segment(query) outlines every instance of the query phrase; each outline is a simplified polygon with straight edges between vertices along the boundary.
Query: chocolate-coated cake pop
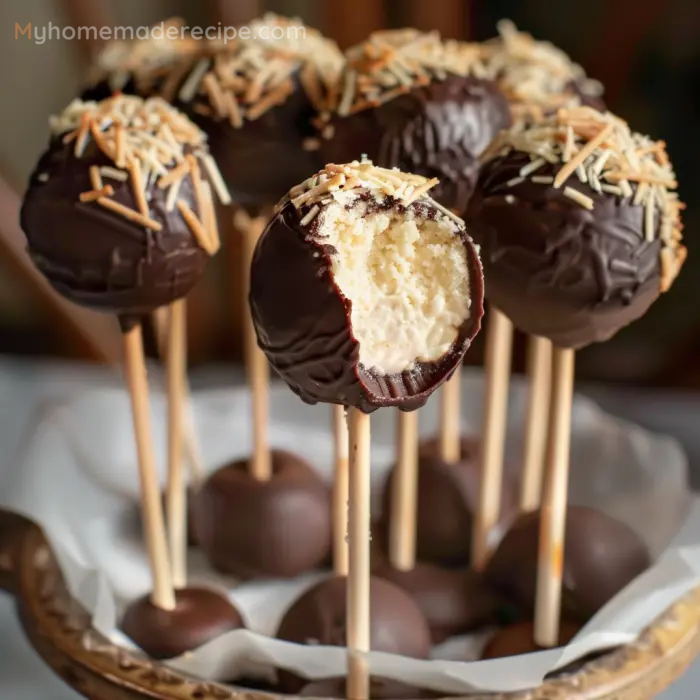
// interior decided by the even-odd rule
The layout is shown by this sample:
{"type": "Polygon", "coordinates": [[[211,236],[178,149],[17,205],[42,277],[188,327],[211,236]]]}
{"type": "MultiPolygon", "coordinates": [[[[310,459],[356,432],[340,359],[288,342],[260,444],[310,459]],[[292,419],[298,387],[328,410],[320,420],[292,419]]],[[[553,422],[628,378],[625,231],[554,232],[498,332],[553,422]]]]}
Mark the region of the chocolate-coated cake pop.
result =
{"type": "Polygon", "coordinates": [[[346,66],[328,113],[322,113],[320,121],[320,147],[324,162],[344,162],[358,158],[364,153],[379,166],[392,167],[440,180],[431,195],[445,206],[460,213],[464,211],[478,172],[478,158],[499,131],[511,124],[508,103],[493,81],[485,80],[479,45],[441,40],[437,33],[422,33],[412,29],[373,32],[366,42],[349,50],[346,66]]]}
{"type": "Polygon", "coordinates": [[[605,105],[602,99],[603,87],[598,81],[588,78],[581,66],[573,62],[565,52],[548,42],[535,40],[530,34],[518,31],[510,20],[502,20],[498,25],[499,37],[482,44],[481,58],[485,66],[485,74],[496,83],[511,105],[513,116],[516,120],[527,115],[534,115],[538,117],[561,108],[570,108],[582,105],[604,111],[605,105]]]}
{"type": "Polygon", "coordinates": [[[145,97],[160,96],[168,102],[172,99],[181,80],[198,56],[207,50],[209,43],[206,39],[194,39],[182,19],[172,18],[150,28],[146,38],[115,39],[107,44],[98,55],[87,77],[86,85],[81,94],[84,101],[105,99],[117,92],[145,97]]]}
{"type": "MultiPolygon", "coordinates": [[[[474,439],[462,438],[461,443],[461,460],[453,464],[440,458],[436,441],[427,441],[421,444],[419,454],[416,524],[416,552],[419,560],[450,567],[466,566],[470,562],[473,516],[478,502],[480,477],[480,443],[474,439]]],[[[394,471],[392,470],[386,479],[382,494],[382,515],[379,522],[379,533],[380,541],[385,549],[388,542],[389,515],[394,471]]],[[[516,503],[516,491],[512,480],[504,479],[501,512],[504,521],[512,516],[516,503]]]]}
{"type": "MultiPolygon", "coordinates": [[[[568,506],[566,516],[562,586],[562,615],[567,620],[585,622],[622,589],[651,565],[649,550],[634,531],[626,525],[599,511],[586,507],[568,506]]],[[[540,530],[540,511],[535,511],[520,516],[513,524],[488,562],[484,575],[487,582],[500,594],[528,617],[533,615],[536,587],[540,530]]]]}
{"type": "Polygon", "coordinates": [[[469,232],[482,247],[484,270],[489,282],[489,300],[525,333],[549,338],[555,345],[577,349],[593,342],[607,340],[621,328],[643,315],[659,294],[670,287],[685,259],[686,251],[681,242],[680,203],[674,190],[677,184],[663,144],[631,132],[625,123],[615,116],[584,107],[561,111],[541,122],[524,122],[501,134],[489,151],[492,158],[484,165],[466,215],[469,232]]]}
{"type": "Polygon", "coordinates": [[[411,410],[422,406],[433,391],[454,372],[479,328],[482,314],[483,280],[477,253],[460,220],[426,194],[435,181],[354,161],[347,165],[331,165],[289,192],[257,244],[251,268],[251,311],[259,343],[272,365],[297,395],[308,403],[329,402],[355,407],[367,413],[386,405],[411,410]]]}
{"type": "Polygon", "coordinates": [[[130,317],[140,316],[187,294],[203,272],[205,263],[218,247],[212,191],[228,202],[227,194],[215,164],[207,150],[205,135],[181,114],[157,97],[144,101],[136,97],[118,96],[98,103],[75,101],[51,123],[53,139],[33,172],[20,215],[32,260],[59,293],[74,302],[94,309],[130,317]]]}
{"type": "Polygon", "coordinates": [[[146,596],[136,601],[128,607],[122,622],[122,631],[153,659],[166,659],[173,658],[194,649],[227,632],[245,627],[240,615],[227,599],[217,592],[203,588],[186,588],[175,591],[176,607],[172,610],[164,610],[157,607],[151,602],[150,596],[146,596]]]}
{"type": "Polygon", "coordinates": [[[298,456],[284,451],[272,450],[272,475],[268,481],[260,481],[250,476],[248,460],[240,460],[215,471],[204,483],[194,499],[194,528],[197,542],[215,568],[245,579],[264,577],[291,578],[319,566],[327,556],[331,545],[331,501],[329,489],[313,468],[298,456]]]}
{"type": "MultiPolygon", "coordinates": [[[[443,697],[444,694],[418,688],[394,680],[372,677],[369,684],[371,700],[418,700],[443,697]]],[[[326,679],[313,681],[304,686],[299,692],[299,696],[303,697],[326,698],[336,698],[343,700],[347,698],[346,677],[326,679]]]]}
{"type": "MultiPolygon", "coordinates": [[[[429,628],[418,606],[411,597],[392,583],[373,576],[370,583],[370,607],[371,611],[370,648],[374,651],[380,651],[415,658],[428,658],[431,644],[429,628]]],[[[284,615],[277,632],[277,638],[301,644],[310,644],[346,646],[347,578],[334,576],[320,582],[302,594],[284,615]]],[[[300,678],[288,673],[280,673],[280,680],[286,692],[297,692],[305,684],[300,678]]]]}
{"type": "MultiPolygon", "coordinates": [[[[534,642],[534,626],[532,622],[521,622],[499,629],[487,643],[482,653],[481,659],[494,659],[542,651],[543,649],[534,642]]],[[[560,626],[558,645],[563,646],[569,643],[581,628],[579,624],[564,620],[560,626]]]]}
{"type": "Polygon", "coordinates": [[[398,586],[413,598],[423,613],[430,628],[432,643],[438,644],[453,636],[465,633],[495,621],[500,601],[484,583],[479,574],[470,569],[448,569],[429,563],[417,562],[412,569],[405,571],[397,570],[386,563],[375,569],[373,574],[398,586]]]}
{"type": "MultiPolygon", "coordinates": [[[[329,92],[333,90],[342,64],[342,55],[336,45],[311,28],[303,27],[305,35],[298,39],[301,22],[266,15],[261,21],[268,31],[258,36],[283,35],[281,39],[239,39],[219,48],[211,57],[204,57],[194,64],[178,91],[176,104],[208,133],[211,150],[217,160],[235,203],[254,213],[273,205],[293,186],[321,166],[317,152],[308,149],[307,141],[315,134],[311,121],[317,112],[326,108],[329,92]]],[[[250,36],[257,36],[253,27],[250,36]]]]}

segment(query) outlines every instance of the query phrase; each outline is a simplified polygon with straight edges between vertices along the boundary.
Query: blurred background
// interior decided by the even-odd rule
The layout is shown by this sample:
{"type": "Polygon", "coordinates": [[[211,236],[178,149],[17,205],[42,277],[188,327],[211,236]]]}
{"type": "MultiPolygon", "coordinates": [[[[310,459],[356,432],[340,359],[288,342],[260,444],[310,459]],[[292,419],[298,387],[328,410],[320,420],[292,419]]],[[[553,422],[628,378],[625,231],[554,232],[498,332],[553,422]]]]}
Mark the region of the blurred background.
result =
{"type": "MultiPolygon", "coordinates": [[[[671,291],[658,301],[644,318],[618,334],[612,341],[581,351],[577,365],[580,378],[681,389],[700,389],[700,259],[698,238],[700,83],[700,2],[696,0],[514,0],[92,0],[4,0],[0,5],[0,24],[5,39],[0,43],[0,92],[4,97],[0,106],[0,354],[46,356],[103,362],[119,358],[119,341],[115,320],[73,307],[54,296],[30,266],[17,222],[18,208],[29,172],[47,139],[47,116],[63,108],[77,93],[92,56],[100,49],[99,42],[54,40],[39,45],[15,34],[15,24],[74,26],[142,26],[179,15],[191,26],[244,23],[267,10],[299,17],[334,38],[344,47],[361,40],[373,29],[411,25],[425,30],[436,29],[451,38],[482,40],[493,37],[497,20],[509,16],[520,28],[560,46],[605,85],[608,107],[628,120],[634,129],[666,140],[677,171],[682,199],[686,202],[685,235],[690,254],[684,270],[671,291]]],[[[239,361],[241,295],[237,282],[240,267],[236,241],[230,240],[193,295],[189,306],[190,362],[194,365],[239,361]]],[[[480,364],[482,349],[479,345],[469,354],[468,363],[480,364]]],[[[515,368],[522,368],[522,346],[519,342],[515,368]]]]}

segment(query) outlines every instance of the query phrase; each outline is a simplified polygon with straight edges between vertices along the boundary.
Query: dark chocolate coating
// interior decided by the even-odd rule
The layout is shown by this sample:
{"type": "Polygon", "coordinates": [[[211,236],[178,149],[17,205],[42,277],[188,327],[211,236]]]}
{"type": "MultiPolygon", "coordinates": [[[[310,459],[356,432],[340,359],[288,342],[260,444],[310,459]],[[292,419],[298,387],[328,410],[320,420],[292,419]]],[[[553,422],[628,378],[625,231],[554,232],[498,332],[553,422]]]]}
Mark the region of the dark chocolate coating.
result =
{"type": "MultiPolygon", "coordinates": [[[[532,622],[521,622],[499,629],[489,641],[483,651],[481,656],[482,660],[500,658],[542,651],[543,647],[538,646],[534,641],[534,626],[532,622]]],[[[558,642],[559,646],[564,646],[569,643],[582,627],[578,624],[563,619],[560,626],[558,642]]]]}
{"type": "MultiPolygon", "coordinates": [[[[304,205],[299,211],[288,201],[273,218],[259,240],[252,260],[250,301],[252,316],[259,343],[271,364],[293,391],[308,403],[326,402],[355,407],[368,414],[380,407],[394,406],[406,410],[414,410],[424,405],[432,392],[452,375],[479,329],[483,310],[483,277],[477,252],[471,240],[464,230],[459,234],[467,253],[471,308],[450,351],[434,362],[421,363],[401,373],[382,375],[359,364],[359,345],[352,333],[350,323],[351,302],[343,296],[335,284],[331,270],[332,249],[317,234],[318,216],[306,227],[300,222],[311,207],[304,205]]],[[[410,205],[411,211],[429,218],[436,218],[439,210],[423,201],[410,205]]],[[[406,208],[390,196],[376,206],[402,212],[406,208]]]]}
{"type": "Polygon", "coordinates": [[[151,601],[150,596],[145,596],[133,602],[127,609],[121,624],[122,631],[149,656],[154,659],[166,659],[173,658],[199,647],[224,633],[245,627],[243,620],[236,608],[224,597],[215,591],[204,588],[187,587],[176,591],[176,606],[174,610],[168,611],[156,607],[151,601]]]}
{"type": "Polygon", "coordinates": [[[581,106],[585,106],[590,107],[600,112],[606,112],[607,108],[606,104],[602,96],[597,96],[587,91],[584,85],[579,81],[571,81],[568,87],[577,97],[581,106]]]}
{"type": "MultiPolygon", "coordinates": [[[[95,310],[128,316],[144,315],[187,294],[200,277],[209,256],[198,244],[177,208],[168,213],[165,206],[168,190],[150,185],[150,217],[163,225],[162,232],[150,231],[93,202],[80,203],[79,194],[93,189],[89,175],[90,165],[115,167],[91,140],[82,157],[75,158],[73,142],[65,145],[58,136],[52,140],[47,151],[42,155],[31,177],[20,215],[21,226],[27,237],[31,259],[56,290],[71,301],[95,310]],[[39,178],[40,173],[49,176],[44,183],[39,178]]],[[[132,209],[138,210],[130,181],[122,182],[110,179],[115,201],[132,209]]],[[[182,182],[178,196],[199,216],[191,182],[188,176],[182,182]]]]}
{"type": "MultiPolygon", "coordinates": [[[[388,581],[372,575],[370,583],[370,648],[374,651],[380,651],[415,658],[428,658],[431,642],[428,624],[416,603],[407,593],[388,581]]],[[[320,582],[302,594],[284,615],[277,632],[276,638],[301,644],[314,644],[336,646],[346,646],[347,578],[334,576],[320,582]]],[[[280,673],[280,681],[284,686],[286,692],[297,692],[305,684],[300,678],[288,673],[280,673]]]]}
{"type": "MultiPolygon", "coordinates": [[[[444,694],[418,688],[394,680],[372,677],[370,681],[370,697],[374,700],[418,700],[443,697],[444,694]]],[[[345,677],[326,679],[313,681],[304,686],[299,692],[300,697],[331,698],[337,698],[343,700],[347,698],[345,677]]]]}
{"type": "MultiPolygon", "coordinates": [[[[562,610],[566,618],[572,621],[586,622],[614,596],[651,565],[650,554],[645,544],[628,526],[599,511],[587,507],[569,506],[566,515],[562,592],[562,610]]],[[[527,617],[532,617],[535,600],[540,521],[539,510],[519,516],[501,542],[487,565],[484,575],[487,582],[499,593],[518,608],[527,617]]]]}
{"type": "MultiPolygon", "coordinates": [[[[587,210],[550,185],[533,183],[530,179],[512,186],[506,185],[530,159],[525,153],[514,151],[484,164],[465,218],[469,232],[480,246],[485,275],[489,284],[489,301],[509,317],[517,328],[526,333],[550,338],[555,345],[577,349],[594,342],[606,341],[620,329],[643,315],[660,293],[660,240],[646,241],[644,233],[644,206],[632,204],[630,199],[596,192],[573,175],[565,183],[594,200],[594,210],[587,210]],[[510,204],[506,196],[516,198],[510,204]]],[[[554,175],[560,167],[548,164],[536,171],[536,175],[554,175]]],[[[655,226],[659,226],[658,210],[655,215],[655,226]]]]}
{"type": "Polygon", "coordinates": [[[398,586],[412,596],[423,613],[430,628],[432,641],[435,646],[449,638],[472,630],[495,621],[499,603],[495,595],[486,587],[477,573],[470,569],[447,569],[428,563],[416,562],[415,568],[408,571],[400,571],[386,564],[374,570],[374,574],[398,586]]]}
{"type": "Polygon", "coordinates": [[[441,182],[431,190],[431,195],[445,206],[462,214],[465,210],[478,174],[480,155],[499,132],[510,125],[510,109],[507,101],[494,82],[475,78],[452,75],[441,81],[435,80],[388,101],[378,107],[366,109],[345,117],[334,116],[330,123],[334,130],[330,140],[322,139],[321,151],[324,162],[343,163],[359,160],[363,153],[379,167],[394,167],[430,178],[437,177],[441,182]]]}
{"type": "Polygon", "coordinates": [[[214,472],[204,483],[194,502],[195,530],[197,542],[215,568],[243,579],[260,578],[291,578],[317,567],[326,557],[331,546],[331,502],[329,489],[310,465],[296,455],[275,449],[272,453],[272,478],[262,483],[250,476],[248,460],[237,461],[214,472]]]}
{"type": "MultiPolygon", "coordinates": [[[[475,439],[462,438],[462,461],[455,463],[444,462],[438,455],[437,441],[433,440],[421,444],[419,453],[416,549],[418,559],[449,567],[466,566],[470,562],[473,516],[478,503],[480,483],[480,444],[475,439]]],[[[393,469],[387,477],[382,494],[382,514],[379,525],[380,541],[385,550],[388,544],[388,534],[393,476],[393,469]]],[[[506,478],[503,487],[501,512],[503,520],[509,518],[513,512],[517,500],[513,483],[506,478]]]]}
{"type": "Polygon", "coordinates": [[[240,128],[233,127],[227,118],[221,119],[199,113],[193,109],[198,104],[209,104],[203,96],[197,97],[190,103],[176,102],[176,106],[184,112],[207,134],[209,146],[230,192],[234,204],[242,206],[252,214],[258,214],[262,208],[274,206],[293,186],[303,181],[323,166],[317,151],[310,151],[303,147],[304,140],[316,136],[311,121],[315,113],[309,98],[295,79],[295,89],[285,102],[270,109],[255,120],[245,120],[240,128]]]}

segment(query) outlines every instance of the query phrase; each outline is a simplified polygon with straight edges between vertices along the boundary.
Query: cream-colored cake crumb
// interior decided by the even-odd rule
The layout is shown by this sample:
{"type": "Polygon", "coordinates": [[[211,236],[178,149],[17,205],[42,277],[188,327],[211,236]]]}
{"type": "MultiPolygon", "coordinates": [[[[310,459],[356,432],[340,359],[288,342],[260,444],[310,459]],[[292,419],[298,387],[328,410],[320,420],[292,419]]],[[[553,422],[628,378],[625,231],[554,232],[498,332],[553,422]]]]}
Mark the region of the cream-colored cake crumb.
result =
{"type": "Polygon", "coordinates": [[[337,251],[332,256],[332,270],[335,282],[344,296],[352,302],[351,319],[352,332],[359,344],[359,360],[363,366],[382,374],[396,373],[412,369],[417,362],[434,362],[450,351],[462,325],[469,315],[469,278],[467,252],[454,221],[445,216],[438,216],[437,220],[423,218],[412,209],[407,213],[391,209],[374,212],[376,201],[359,199],[348,209],[347,198],[336,199],[319,214],[318,234],[337,251]]]}

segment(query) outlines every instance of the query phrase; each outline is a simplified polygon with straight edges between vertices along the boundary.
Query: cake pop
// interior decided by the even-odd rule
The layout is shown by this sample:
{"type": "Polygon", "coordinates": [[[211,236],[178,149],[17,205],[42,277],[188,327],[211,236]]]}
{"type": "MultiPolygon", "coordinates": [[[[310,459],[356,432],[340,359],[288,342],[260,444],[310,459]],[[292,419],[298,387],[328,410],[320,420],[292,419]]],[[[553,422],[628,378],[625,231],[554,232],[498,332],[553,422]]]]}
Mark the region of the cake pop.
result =
{"type": "Polygon", "coordinates": [[[413,29],[374,32],[364,44],[348,49],[346,66],[328,111],[322,112],[320,120],[321,153],[325,162],[344,162],[365,154],[379,166],[394,167],[441,180],[433,189],[432,196],[445,206],[460,213],[464,211],[478,171],[478,158],[497,133],[510,124],[509,105],[494,83],[486,78],[478,45],[441,40],[437,33],[422,33],[413,29]]]}
{"type": "MultiPolygon", "coordinates": [[[[373,650],[397,654],[413,658],[428,658],[431,645],[431,637],[427,623],[418,605],[398,587],[386,580],[373,576],[370,583],[370,596],[369,603],[371,611],[370,645],[373,650]]],[[[345,646],[347,642],[347,577],[332,576],[313,586],[300,596],[286,612],[277,631],[276,638],[301,644],[312,644],[345,646]]],[[[279,679],[284,692],[295,693],[304,685],[305,681],[289,673],[280,673],[279,679]]]]}
{"type": "MultiPolygon", "coordinates": [[[[480,442],[475,438],[462,438],[460,443],[461,453],[459,461],[449,462],[439,458],[437,440],[429,440],[421,443],[419,450],[418,475],[418,497],[416,513],[416,540],[417,556],[419,560],[449,567],[463,567],[469,564],[470,558],[472,522],[479,494],[480,468],[480,442]]],[[[388,542],[388,518],[394,475],[393,469],[387,477],[382,493],[382,515],[379,522],[379,536],[385,550],[388,542]]],[[[510,479],[505,483],[502,494],[501,517],[505,523],[513,516],[516,503],[514,483],[510,479]]]]}
{"type": "Polygon", "coordinates": [[[485,270],[490,282],[490,299],[522,331],[548,338],[559,347],[576,348],[611,338],[618,330],[644,314],[655,299],[671,286],[687,254],[681,242],[680,204],[674,191],[677,183],[663,144],[631,132],[625,123],[613,115],[582,107],[562,111],[541,122],[521,123],[498,138],[483,169],[467,215],[471,233],[482,246],[485,270]]]}
{"type": "Polygon", "coordinates": [[[171,101],[180,82],[198,56],[207,51],[211,43],[203,39],[194,39],[181,18],[171,18],[149,29],[147,38],[124,40],[114,39],[101,50],[89,72],[81,97],[84,101],[105,99],[116,93],[132,94],[144,97],[159,96],[167,101],[171,101]]]}
{"type": "MultiPolygon", "coordinates": [[[[520,622],[499,629],[490,639],[482,652],[481,658],[485,660],[514,656],[536,652],[544,649],[534,642],[534,627],[532,622],[520,622]]],[[[557,642],[557,646],[566,646],[581,629],[581,625],[564,620],[561,624],[557,642]]]]}
{"type": "Polygon", "coordinates": [[[485,68],[485,75],[494,80],[509,102],[513,116],[516,120],[527,115],[541,116],[561,108],[570,108],[582,105],[604,111],[603,86],[599,82],[588,77],[581,66],[573,62],[565,52],[548,42],[535,40],[530,34],[519,31],[511,20],[502,20],[497,24],[499,36],[481,45],[481,58],[485,68]]]}
{"type": "Polygon", "coordinates": [[[219,247],[212,194],[219,191],[216,166],[207,150],[205,135],[188,119],[160,99],[117,96],[98,103],[75,101],[51,123],[52,139],[30,179],[20,216],[32,260],[57,291],[75,303],[118,315],[124,335],[126,377],[130,392],[138,457],[144,527],[153,580],[153,592],[128,607],[122,629],[147,653],[157,656],[192,648],[225,631],[241,626],[241,618],[228,601],[212,591],[189,588],[173,590],[150,428],[147,381],[140,322],[141,316],[184,296],[200,276],[207,260],[219,247]]]}
{"type": "Polygon", "coordinates": [[[423,405],[434,390],[453,373],[481,325],[483,285],[478,256],[459,219],[425,194],[435,181],[355,161],[347,165],[330,165],[292,191],[283,202],[261,238],[252,262],[251,309],[260,345],[278,374],[306,403],[328,402],[352,406],[368,413],[382,406],[412,410],[423,405]],[[448,291],[448,280],[452,280],[459,293],[448,291]],[[367,275],[360,286],[354,283],[361,273],[367,275]]]}
{"type": "MultiPolygon", "coordinates": [[[[572,622],[585,623],[616,594],[651,565],[650,553],[637,534],[624,524],[599,511],[586,507],[568,506],[564,543],[562,609],[564,618],[572,622]]],[[[488,564],[484,575],[488,584],[526,616],[531,616],[534,610],[540,523],[540,511],[522,514],[513,524],[499,545],[488,564]]]]}
{"type": "MultiPolygon", "coordinates": [[[[320,401],[348,407],[349,452],[348,525],[348,577],[334,577],[292,606],[284,620],[310,620],[305,609],[323,609],[324,615],[315,617],[314,630],[304,626],[301,642],[325,637],[334,621],[345,621],[341,639],[348,647],[348,697],[368,698],[369,676],[365,655],[371,648],[371,629],[385,629],[378,641],[392,639],[404,649],[429,649],[429,629],[417,605],[401,589],[381,580],[370,585],[370,413],[383,405],[409,411],[423,405],[432,391],[451,375],[478,330],[482,312],[483,282],[478,256],[460,221],[426,194],[435,181],[355,161],[346,165],[330,165],[289,192],[257,244],[251,271],[250,305],[258,341],[271,363],[293,391],[310,404],[320,401]],[[387,600],[372,607],[372,588],[386,592],[387,600]],[[407,615],[395,616],[398,609],[413,610],[411,626],[404,626],[407,615]]],[[[279,634],[286,635],[284,622],[279,634]]]]}
{"type": "Polygon", "coordinates": [[[270,28],[281,27],[283,39],[240,39],[217,48],[210,57],[205,56],[195,63],[178,90],[176,103],[208,134],[211,149],[216,157],[235,204],[254,214],[272,206],[294,185],[320,167],[316,152],[308,148],[308,139],[315,137],[311,121],[317,111],[324,110],[342,64],[342,55],[335,44],[310,27],[304,27],[304,39],[294,39],[301,23],[267,14],[260,21],[269,31],[251,35],[272,36],[270,28]]]}

